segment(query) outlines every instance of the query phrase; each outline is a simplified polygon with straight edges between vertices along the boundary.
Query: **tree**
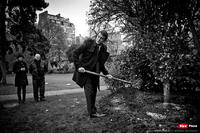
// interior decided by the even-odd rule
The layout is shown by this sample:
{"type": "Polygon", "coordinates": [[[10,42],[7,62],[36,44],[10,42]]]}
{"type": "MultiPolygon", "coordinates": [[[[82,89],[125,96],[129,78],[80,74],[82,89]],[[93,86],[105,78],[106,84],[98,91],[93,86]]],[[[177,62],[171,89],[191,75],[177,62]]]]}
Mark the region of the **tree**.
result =
{"type": "MultiPolygon", "coordinates": [[[[184,66],[188,63],[190,59],[198,58],[197,52],[191,52],[196,49],[199,51],[199,41],[198,34],[199,28],[200,2],[197,0],[189,0],[185,1],[175,0],[133,0],[95,0],[95,1],[91,3],[90,15],[89,13],[90,18],[89,23],[95,26],[102,24],[113,22],[121,25],[121,31],[125,34],[130,38],[135,41],[136,47],[138,49],[147,56],[150,63],[149,65],[153,71],[156,78],[162,81],[164,85],[164,91],[169,95],[170,82],[176,78],[176,72],[180,66],[184,66]],[[195,48],[191,48],[194,43],[195,48]],[[190,58],[187,58],[187,55],[190,55],[190,58]]],[[[164,102],[168,102],[168,95],[163,94],[166,96],[164,102]]]]}
{"type": "Polygon", "coordinates": [[[75,44],[74,44],[70,46],[66,52],[66,55],[70,63],[74,62],[73,61],[73,51],[77,48],[78,48],[79,45],[75,44]]]}
{"type": "Polygon", "coordinates": [[[50,47],[49,40],[43,35],[39,29],[37,29],[34,25],[30,25],[29,24],[25,25],[13,25],[11,28],[11,34],[17,37],[18,40],[14,40],[13,42],[15,45],[15,46],[19,44],[23,49],[23,51],[28,50],[34,55],[34,54],[39,53],[44,56],[48,53],[50,47]]]}
{"type": "MultiPolygon", "coordinates": [[[[176,72],[188,63],[193,66],[191,60],[195,60],[195,58],[199,58],[199,39],[197,36],[197,32],[200,12],[199,13],[200,6],[200,2],[196,0],[181,1],[179,0],[173,0],[163,1],[153,0],[151,1],[140,1],[143,3],[141,6],[144,11],[144,16],[143,23],[147,32],[149,36],[150,44],[146,51],[147,52],[151,51],[151,57],[153,57],[151,61],[155,63],[151,63],[153,67],[154,74],[162,80],[164,84],[164,88],[165,102],[168,102],[168,97],[170,86],[170,82],[173,82],[177,78],[176,72]],[[159,54],[155,52],[152,52],[152,46],[153,46],[159,49],[159,54]],[[198,55],[193,52],[196,48],[198,52],[198,55]],[[190,48],[192,43],[196,47],[190,48]],[[193,42],[190,41],[193,40],[193,42]]],[[[146,41],[144,42],[149,44],[146,41]]]]}
{"type": "Polygon", "coordinates": [[[43,25],[39,23],[38,25],[39,29],[41,29],[43,34],[44,34],[45,37],[49,40],[52,45],[56,44],[57,45],[62,49],[66,49],[67,45],[65,38],[65,34],[64,29],[60,26],[56,24],[51,22],[48,22],[44,24],[43,25]]]}
{"type": "MultiPolygon", "coordinates": [[[[46,38],[48,38],[49,41],[51,45],[51,48],[49,52],[48,57],[50,62],[55,62],[59,64],[63,63],[61,62],[65,60],[65,52],[68,47],[68,44],[66,39],[66,35],[63,28],[59,25],[55,24],[56,23],[50,22],[48,21],[47,23],[43,23],[39,22],[38,26],[42,31],[42,32],[46,38]]],[[[60,65],[57,66],[60,68],[60,65]]]]}
{"type": "Polygon", "coordinates": [[[6,73],[5,69],[6,71],[5,61],[5,57],[7,46],[8,45],[6,39],[6,27],[5,23],[6,17],[5,13],[6,5],[7,4],[5,0],[4,0],[0,2],[0,14],[1,18],[0,23],[0,43],[1,41],[0,50],[0,66],[2,78],[0,79],[4,85],[5,84],[6,84],[6,73]]]}
{"type": "Polygon", "coordinates": [[[161,16],[162,21],[167,22],[172,22],[172,21],[176,22],[177,25],[182,26],[180,25],[187,27],[190,32],[192,35],[193,42],[195,46],[198,50],[199,53],[200,51],[200,42],[198,36],[199,29],[198,28],[200,19],[199,21],[200,12],[199,10],[200,6],[200,2],[197,0],[185,0],[187,1],[176,0],[158,1],[154,0],[153,3],[157,8],[156,8],[157,10],[155,11],[162,11],[161,16]]]}
{"type": "MultiPolygon", "coordinates": [[[[14,40],[14,43],[19,43],[21,44],[28,41],[26,40],[28,35],[27,36],[28,33],[27,32],[23,32],[23,30],[28,31],[25,29],[29,27],[33,29],[36,18],[36,10],[42,10],[42,9],[47,7],[49,5],[43,0],[28,0],[30,1],[22,0],[4,0],[0,2],[0,6],[3,7],[0,9],[1,15],[3,17],[1,20],[0,26],[1,28],[1,39],[0,41],[2,42],[1,49],[1,58],[0,60],[1,64],[1,69],[3,73],[2,82],[4,84],[6,84],[6,78],[5,59],[5,55],[7,50],[8,50],[10,42],[9,44],[7,40],[6,39],[6,32],[15,34],[16,38],[16,40],[14,40]],[[19,31],[17,34],[15,30],[19,31]]],[[[37,33],[39,32],[35,30],[37,33]]]]}

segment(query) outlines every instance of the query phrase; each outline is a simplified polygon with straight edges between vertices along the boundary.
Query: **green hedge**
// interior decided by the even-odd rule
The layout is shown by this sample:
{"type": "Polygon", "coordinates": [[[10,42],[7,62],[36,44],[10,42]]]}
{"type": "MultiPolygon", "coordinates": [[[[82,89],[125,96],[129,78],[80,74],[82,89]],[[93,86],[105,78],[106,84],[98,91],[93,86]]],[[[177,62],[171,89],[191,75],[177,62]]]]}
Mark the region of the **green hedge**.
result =
{"type": "MultiPolygon", "coordinates": [[[[124,79],[132,82],[134,86],[132,87],[137,88],[142,90],[163,91],[163,85],[162,81],[155,77],[157,76],[161,76],[154,73],[158,72],[157,68],[153,70],[152,66],[153,62],[149,60],[148,59],[145,53],[139,50],[130,47],[128,50],[124,51],[119,55],[112,57],[112,61],[106,64],[109,71],[112,75],[118,78],[124,79]]],[[[173,77],[170,81],[171,85],[171,90],[174,91],[182,91],[184,90],[189,91],[193,91],[200,87],[200,58],[194,56],[190,56],[190,58],[184,59],[183,60],[181,64],[184,64],[182,65],[174,68],[175,72],[173,77]]],[[[105,83],[107,83],[112,91],[115,91],[126,86],[124,83],[113,80],[111,80],[105,79],[105,83]]]]}
{"type": "MultiPolygon", "coordinates": [[[[122,51],[122,53],[121,54],[114,57],[113,58],[111,63],[110,61],[107,65],[107,67],[110,73],[111,74],[116,77],[119,78],[130,81],[132,82],[134,86],[132,87],[145,90],[148,89],[155,89],[156,81],[155,83],[155,78],[151,69],[149,66],[150,63],[145,54],[138,50],[135,49],[131,47],[126,51],[122,51]]],[[[118,81],[105,79],[105,81],[109,86],[109,88],[113,91],[123,87],[126,87],[126,84],[118,81]]]]}

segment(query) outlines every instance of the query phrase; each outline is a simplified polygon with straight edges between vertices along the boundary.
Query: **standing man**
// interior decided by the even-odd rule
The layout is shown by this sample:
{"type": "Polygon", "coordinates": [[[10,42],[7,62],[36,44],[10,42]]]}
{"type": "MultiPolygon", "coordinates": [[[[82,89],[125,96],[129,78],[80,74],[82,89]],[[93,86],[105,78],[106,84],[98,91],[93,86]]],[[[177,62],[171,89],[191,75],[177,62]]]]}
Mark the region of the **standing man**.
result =
{"type": "Polygon", "coordinates": [[[17,93],[19,105],[22,101],[23,104],[25,102],[26,96],[26,85],[28,85],[28,81],[27,76],[28,69],[26,63],[23,61],[24,57],[22,54],[19,54],[17,58],[17,60],[14,64],[13,67],[13,71],[16,75],[15,76],[15,85],[17,88],[17,93]],[[23,98],[24,99],[21,99],[21,91],[23,95],[22,94],[23,98]]]}
{"type": "Polygon", "coordinates": [[[99,73],[101,72],[109,78],[111,79],[112,75],[109,74],[104,65],[106,61],[108,58],[109,54],[107,51],[107,46],[103,43],[105,43],[108,37],[108,33],[107,32],[103,30],[97,36],[95,40],[88,38],[90,39],[85,40],[83,44],[74,51],[73,56],[75,68],[75,71],[73,76],[73,80],[82,88],[84,87],[85,95],[86,96],[87,108],[89,115],[91,118],[104,116],[104,114],[98,114],[97,111],[95,104],[97,91],[97,88],[99,88],[99,76],[93,75],[86,73],[85,74],[85,70],[93,71],[94,72],[99,73]]]}
{"type": "Polygon", "coordinates": [[[40,91],[40,101],[45,101],[45,95],[44,97],[45,89],[45,74],[48,70],[47,64],[42,60],[41,61],[41,57],[40,54],[36,54],[34,58],[34,60],[30,66],[29,70],[32,75],[33,89],[34,98],[37,103],[39,100],[38,92],[39,93],[40,91]]]}

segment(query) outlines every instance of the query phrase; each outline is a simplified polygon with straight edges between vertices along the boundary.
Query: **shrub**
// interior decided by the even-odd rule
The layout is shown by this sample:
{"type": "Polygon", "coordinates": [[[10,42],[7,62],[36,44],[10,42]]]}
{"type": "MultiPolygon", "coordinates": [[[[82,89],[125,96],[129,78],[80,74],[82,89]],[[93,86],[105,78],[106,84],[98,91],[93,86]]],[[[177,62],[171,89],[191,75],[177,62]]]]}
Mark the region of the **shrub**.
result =
{"type": "MultiPolygon", "coordinates": [[[[112,58],[112,62],[107,63],[107,67],[110,73],[111,74],[115,77],[130,81],[133,83],[134,87],[142,90],[163,91],[163,81],[156,77],[162,77],[163,73],[166,74],[170,74],[171,71],[167,71],[167,70],[159,66],[155,66],[155,62],[152,62],[155,60],[150,60],[144,52],[140,50],[131,47],[126,51],[124,51],[119,55],[112,58]]],[[[172,91],[176,91],[179,92],[184,90],[185,91],[193,91],[197,89],[200,85],[200,57],[190,54],[186,54],[182,56],[184,57],[176,57],[179,59],[175,60],[175,57],[171,59],[173,64],[175,61],[176,63],[175,65],[171,64],[163,64],[168,68],[173,66],[173,74],[171,74],[170,84],[171,88],[172,91]]],[[[113,91],[115,91],[120,88],[122,88],[126,85],[124,83],[106,79],[105,81],[109,86],[109,88],[113,91]]]]}
{"type": "Polygon", "coordinates": [[[173,88],[173,91],[195,91],[196,88],[200,86],[200,58],[192,56],[187,56],[187,59],[183,59],[185,60],[185,62],[184,64],[179,66],[176,71],[176,75],[174,80],[171,84],[173,88]]]}
{"type": "Polygon", "coordinates": [[[67,73],[69,69],[68,63],[67,65],[66,63],[63,67],[64,74],[65,73],[67,73]]]}
{"type": "MultiPolygon", "coordinates": [[[[127,51],[124,51],[119,55],[115,57],[113,57],[113,61],[107,64],[107,67],[111,75],[112,75],[115,77],[130,81],[131,82],[133,83],[135,88],[142,89],[142,90],[151,89],[155,88],[155,79],[152,71],[149,65],[150,63],[147,57],[146,58],[146,54],[142,53],[142,51],[134,49],[135,48],[130,47],[127,51]]],[[[112,91],[116,91],[115,90],[125,86],[125,84],[124,83],[106,79],[105,81],[109,86],[109,87],[112,91]]]]}

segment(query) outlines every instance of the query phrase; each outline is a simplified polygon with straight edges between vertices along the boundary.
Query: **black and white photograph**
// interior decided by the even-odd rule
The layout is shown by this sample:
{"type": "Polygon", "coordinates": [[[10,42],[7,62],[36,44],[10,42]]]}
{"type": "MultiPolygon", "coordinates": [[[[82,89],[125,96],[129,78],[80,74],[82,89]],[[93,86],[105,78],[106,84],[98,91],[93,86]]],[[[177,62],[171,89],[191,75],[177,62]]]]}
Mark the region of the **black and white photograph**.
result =
{"type": "Polygon", "coordinates": [[[196,133],[200,132],[200,0],[0,0],[0,132],[3,133],[196,133]]]}

